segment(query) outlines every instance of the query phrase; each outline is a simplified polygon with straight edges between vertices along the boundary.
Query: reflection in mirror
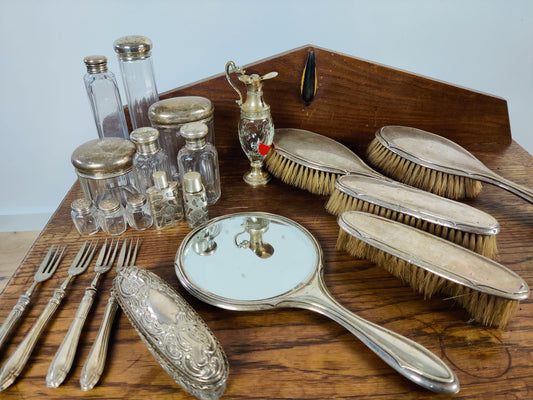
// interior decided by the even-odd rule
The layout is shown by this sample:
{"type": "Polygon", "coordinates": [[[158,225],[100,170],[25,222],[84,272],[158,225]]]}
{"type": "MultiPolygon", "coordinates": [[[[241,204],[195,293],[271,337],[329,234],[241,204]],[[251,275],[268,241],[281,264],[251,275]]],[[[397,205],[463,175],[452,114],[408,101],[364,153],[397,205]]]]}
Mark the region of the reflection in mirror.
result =
{"type": "Polygon", "coordinates": [[[252,217],[247,217],[245,223],[242,225],[245,230],[235,235],[234,241],[236,246],[240,248],[248,248],[260,258],[270,258],[274,252],[273,246],[263,241],[263,235],[267,232],[269,225],[269,219],[254,216],[252,217]],[[238,241],[238,237],[247,232],[251,238],[248,240],[238,241]]]}
{"type": "Polygon", "coordinates": [[[191,242],[191,246],[195,253],[201,256],[205,256],[214,254],[216,250],[218,245],[214,239],[217,237],[220,232],[220,225],[215,224],[207,227],[201,230],[192,238],[191,242]]]}
{"type": "Polygon", "coordinates": [[[254,215],[237,215],[222,219],[198,231],[184,243],[180,263],[188,280],[201,290],[228,299],[241,301],[246,300],[261,300],[281,295],[294,289],[309,279],[319,264],[319,253],[316,249],[315,243],[304,231],[276,216],[254,215]],[[238,235],[248,232],[251,239],[239,241],[238,235]]]}

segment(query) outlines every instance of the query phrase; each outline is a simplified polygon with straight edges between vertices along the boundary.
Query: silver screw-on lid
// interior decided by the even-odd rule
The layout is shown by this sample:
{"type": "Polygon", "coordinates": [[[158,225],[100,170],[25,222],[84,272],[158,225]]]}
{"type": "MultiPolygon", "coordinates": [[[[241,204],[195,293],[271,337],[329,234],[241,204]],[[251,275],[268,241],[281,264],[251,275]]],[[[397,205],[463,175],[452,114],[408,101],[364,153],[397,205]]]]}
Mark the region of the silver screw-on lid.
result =
{"type": "Polygon", "coordinates": [[[87,213],[89,212],[91,207],[92,207],[92,201],[86,198],[78,198],[71,203],[71,209],[77,212],[82,213],[87,213]]]}
{"type": "Polygon", "coordinates": [[[183,180],[184,191],[190,193],[195,193],[201,191],[203,187],[200,173],[194,171],[190,172],[184,173],[183,180]]]}
{"type": "Polygon", "coordinates": [[[156,188],[160,190],[168,187],[168,182],[167,178],[166,173],[165,171],[155,171],[153,174],[154,186],[155,184],[156,188]]]}
{"type": "Polygon", "coordinates": [[[105,56],[101,55],[91,55],[93,56],[88,56],[84,58],[84,62],[86,66],[88,74],[89,73],[102,73],[107,71],[107,59],[105,56]]]}
{"type": "Polygon", "coordinates": [[[152,42],[149,38],[143,36],[135,35],[128,35],[130,36],[125,36],[118,39],[114,42],[114,49],[120,59],[127,61],[140,60],[147,58],[151,56],[152,42]]]}
{"type": "Polygon", "coordinates": [[[180,132],[181,136],[185,138],[185,140],[198,140],[204,138],[208,133],[208,128],[206,124],[202,122],[191,122],[186,124],[185,124],[180,128],[180,132]]]}
{"type": "Polygon", "coordinates": [[[107,214],[115,212],[119,210],[120,208],[120,204],[118,200],[114,198],[103,199],[99,204],[99,208],[103,213],[107,214]]]}
{"type": "Polygon", "coordinates": [[[157,129],[150,127],[142,127],[134,130],[130,135],[130,140],[135,143],[137,147],[137,151],[140,153],[148,154],[157,152],[159,150],[159,146],[157,140],[159,137],[159,132],[157,129]]]}
{"type": "Polygon", "coordinates": [[[133,207],[140,207],[146,204],[147,200],[145,195],[141,193],[137,193],[129,196],[128,196],[127,200],[127,204],[132,206],[133,207]]]}

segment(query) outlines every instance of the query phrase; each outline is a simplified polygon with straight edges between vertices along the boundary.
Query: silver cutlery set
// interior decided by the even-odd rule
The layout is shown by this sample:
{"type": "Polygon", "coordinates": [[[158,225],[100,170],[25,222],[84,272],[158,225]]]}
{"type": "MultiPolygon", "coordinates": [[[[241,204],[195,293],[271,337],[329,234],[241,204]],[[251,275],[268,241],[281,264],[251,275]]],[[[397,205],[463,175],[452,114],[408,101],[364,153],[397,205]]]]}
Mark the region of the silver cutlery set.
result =
{"type": "MultiPolygon", "coordinates": [[[[75,316],[65,337],[58,349],[50,365],[46,379],[46,385],[50,388],[57,388],[64,380],[70,371],[84,324],[96,296],[100,280],[113,266],[121,240],[112,240],[109,244],[107,238],[100,249],[95,265],[95,275],[90,285],[86,289],[75,316]]],[[[24,368],[40,336],[66,294],[67,289],[74,278],[87,270],[98,247],[98,241],[91,241],[83,244],[68,269],[68,276],[52,296],[37,320],[16,349],[0,368],[0,391],[5,390],[15,381],[24,368]]],[[[85,364],[80,381],[83,390],[88,390],[94,387],[103,371],[108,344],[109,334],[117,306],[112,289],[100,330],[85,364]]],[[[33,284],[20,298],[0,328],[0,349],[23,314],[37,285],[49,279],[54,273],[61,262],[66,246],[51,246],[35,275],[33,284]]],[[[135,264],[139,241],[123,239],[117,262],[117,271],[126,266],[135,264]]]]}

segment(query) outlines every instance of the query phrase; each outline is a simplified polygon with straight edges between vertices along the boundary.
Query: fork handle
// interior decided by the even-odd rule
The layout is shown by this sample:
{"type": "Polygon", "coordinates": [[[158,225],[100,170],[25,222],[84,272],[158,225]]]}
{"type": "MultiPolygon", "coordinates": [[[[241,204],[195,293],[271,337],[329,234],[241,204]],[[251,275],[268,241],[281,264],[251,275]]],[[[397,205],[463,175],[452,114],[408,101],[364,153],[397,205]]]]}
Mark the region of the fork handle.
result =
{"type": "Polygon", "coordinates": [[[27,306],[30,302],[30,297],[25,295],[21,295],[18,300],[17,304],[13,308],[0,328],[0,349],[1,349],[6,339],[12,330],[16,325],[18,321],[24,312],[27,306]]]}
{"type": "Polygon", "coordinates": [[[100,328],[83,368],[81,373],[80,384],[83,391],[91,390],[99,380],[103,372],[105,365],[110,334],[114,319],[118,308],[118,304],[113,293],[111,293],[106,306],[100,328]]]}
{"type": "Polygon", "coordinates": [[[56,388],[63,382],[71,368],[79,341],[83,327],[96,295],[97,290],[91,286],[86,288],[84,297],[81,301],[75,316],[64,339],[57,351],[50,365],[46,378],[46,384],[48,388],[56,388]]]}
{"type": "Polygon", "coordinates": [[[59,306],[65,294],[65,289],[55,289],[54,294],[39,317],[23,340],[5,363],[0,370],[0,391],[4,390],[14,382],[25,366],[45,326],[59,306]]]}

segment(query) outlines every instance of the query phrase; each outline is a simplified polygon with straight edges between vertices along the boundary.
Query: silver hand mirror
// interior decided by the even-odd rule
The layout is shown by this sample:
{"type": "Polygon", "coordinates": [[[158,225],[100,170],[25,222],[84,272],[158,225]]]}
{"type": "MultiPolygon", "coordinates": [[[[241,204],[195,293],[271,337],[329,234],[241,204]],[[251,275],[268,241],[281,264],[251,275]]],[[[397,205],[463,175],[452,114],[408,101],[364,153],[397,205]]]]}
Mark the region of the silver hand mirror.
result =
{"type": "Polygon", "coordinates": [[[424,347],[413,341],[355,315],[337,302],[327,290],[323,276],[323,254],[317,239],[302,226],[285,217],[261,212],[252,212],[225,215],[214,219],[190,232],[183,241],[178,250],[175,261],[176,273],[183,286],[196,297],[212,305],[231,310],[259,310],[280,307],[291,307],[312,310],[329,317],[350,331],[395,370],[418,385],[435,392],[452,394],[459,392],[459,383],[453,371],[439,358],[424,347]]]}

